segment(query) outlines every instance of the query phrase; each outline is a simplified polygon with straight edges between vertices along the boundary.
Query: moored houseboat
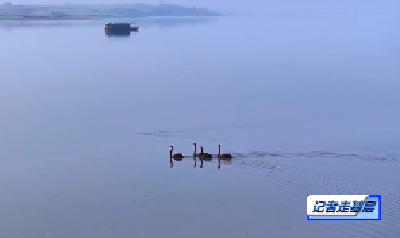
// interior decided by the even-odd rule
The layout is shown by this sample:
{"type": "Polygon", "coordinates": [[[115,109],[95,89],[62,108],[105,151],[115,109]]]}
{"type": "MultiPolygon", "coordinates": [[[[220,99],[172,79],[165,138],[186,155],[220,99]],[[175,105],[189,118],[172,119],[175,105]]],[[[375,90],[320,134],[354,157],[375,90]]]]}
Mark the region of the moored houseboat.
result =
{"type": "Polygon", "coordinates": [[[106,23],[104,27],[105,32],[123,32],[138,31],[139,27],[135,26],[131,26],[131,24],[129,23],[106,23]]]}

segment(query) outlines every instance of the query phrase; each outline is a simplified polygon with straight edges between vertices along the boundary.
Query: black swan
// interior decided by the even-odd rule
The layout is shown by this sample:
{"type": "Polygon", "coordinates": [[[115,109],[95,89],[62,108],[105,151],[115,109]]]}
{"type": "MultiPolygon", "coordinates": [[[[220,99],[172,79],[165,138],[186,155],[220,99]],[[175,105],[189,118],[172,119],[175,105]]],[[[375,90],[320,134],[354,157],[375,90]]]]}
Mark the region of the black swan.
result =
{"type": "Polygon", "coordinates": [[[201,151],[199,155],[200,158],[204,160],[208,161],[212,160],[212,155],[208,153],[204,153],[203,148],[204,147],[200,146],[201,151]]]}
{"type": "Polygon", "coordinates": [[[194,146],[193,157],[193,158],[200,157],[202,153],[202,150],[201,153],[196,153],[197,151],[197,145],[194,141],[193,146],[194,146]]]}
{"type": "Polygon", "coordinates": [[[232,155],[228,153],[225,153],[221,154],[221,149],[219,144],[218,146],[218,158],[222,159],[223,160],[228,160],[232,159],[232,155]]]}
{"type": "Polygon", "coordinates": [[[181,154],[183,153],[177,153],[173,154],[173,146],[170,146],[170,158],[174,158],[176,160],[183,160],[181,159],[185,157],[181,154]]]}

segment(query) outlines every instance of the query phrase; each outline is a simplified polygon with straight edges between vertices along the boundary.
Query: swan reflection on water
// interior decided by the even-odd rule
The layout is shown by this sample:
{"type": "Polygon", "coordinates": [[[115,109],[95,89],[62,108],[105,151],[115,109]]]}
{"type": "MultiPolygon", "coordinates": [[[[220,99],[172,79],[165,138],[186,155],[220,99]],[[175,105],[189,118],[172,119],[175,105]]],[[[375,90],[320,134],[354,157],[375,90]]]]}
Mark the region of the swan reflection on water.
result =
{"type": "MultiPolygon", "coordinates": [[[[193,168],[197,168],[197,160],[201,161],[200,162],[199,168],[204,168],[204,161],[209,162],[211,162],[211,160],[202,159],[204,158],[200,157],[198,160],[196,157],[193,157],[193,163],[194,161],[193,168]]],[[[232,163],[232,161],[228,161],[218,158],[218,170],[222,169],[221,168],[221,164],[226,165],[231,165],[232,163]]],[[[170,168],[173,168],[174,164],[174,161],[183,161],[182,157],[178,157],[178,158],[171,156],[170,157],[170,168]]],[[[185,158],[192,157],[190,156],[185,156],[185,158]]]]}

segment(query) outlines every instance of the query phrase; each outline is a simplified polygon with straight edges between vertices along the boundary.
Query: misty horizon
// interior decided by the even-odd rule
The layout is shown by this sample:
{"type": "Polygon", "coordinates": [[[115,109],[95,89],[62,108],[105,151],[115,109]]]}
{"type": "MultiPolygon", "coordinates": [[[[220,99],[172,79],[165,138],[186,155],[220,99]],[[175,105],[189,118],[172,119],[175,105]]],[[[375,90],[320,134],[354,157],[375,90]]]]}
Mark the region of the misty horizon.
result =
{"type": "Polygon", "coordinates": [[[243,11],[247,11],[263,13],[272,12],[290,12],[333,13],[343,13],[396,14],[400,13],[400,2],[393,0],[387,0],[372,2],[368,2],[360,0],[338,1],[328,0],[330,1],[304,0],[302,1],[288,0],[284,2],[276,0],[263,1],[261,0],[249,0],[245,2],[233,2],[226,0],[221,0],[217,2],[209,0],[192,0],[188,1],[180,0],[140,0],[118,0],[117,2],[109,0],[85,0],[81,1],[73,0],[68,1],[62,0],[36,0],[32,1],[24,0],[19,0],[17,1],[2,1],[5,2],[9,2],[13,4],[63,4],[67,3],[74,4],[151,4],[155,5],[160,4],[175,4],[190,7],[208,8],[209,10],[228,11],[234,11],[238,12],[243,11]]]}

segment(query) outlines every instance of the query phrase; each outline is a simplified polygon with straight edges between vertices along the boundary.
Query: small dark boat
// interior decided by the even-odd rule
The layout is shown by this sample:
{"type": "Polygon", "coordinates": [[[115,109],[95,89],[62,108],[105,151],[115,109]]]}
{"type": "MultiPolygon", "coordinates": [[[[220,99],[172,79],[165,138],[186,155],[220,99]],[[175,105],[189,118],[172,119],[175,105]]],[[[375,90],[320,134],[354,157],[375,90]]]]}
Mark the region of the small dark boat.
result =
{"type": "Polygon", "coordinates": [[[138,31],[139,29],[139,27],[137,26],[131,26],[131,24],[129,23],[106,23],[104,27],[105,32],[112,33],[118,33],[125,32],[138,31]]]}

